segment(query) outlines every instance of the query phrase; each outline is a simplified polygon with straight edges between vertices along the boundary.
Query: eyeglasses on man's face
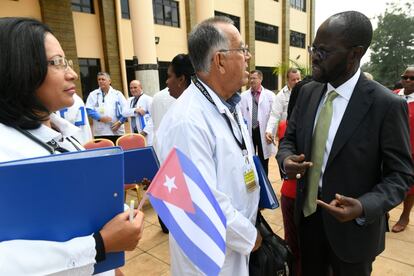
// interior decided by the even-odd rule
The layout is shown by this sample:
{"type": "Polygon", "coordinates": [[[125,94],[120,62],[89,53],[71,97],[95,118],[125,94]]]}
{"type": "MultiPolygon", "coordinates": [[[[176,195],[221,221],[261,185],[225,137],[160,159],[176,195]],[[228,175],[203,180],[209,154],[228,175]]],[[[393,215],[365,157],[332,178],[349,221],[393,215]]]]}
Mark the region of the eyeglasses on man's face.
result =
{"type": "Polygon", "coordinates": [[[412,81],[414,81],[414,76],[408,76],[402,75],[401,78],[401,80],[403,80],[407,81],[408,79],[412,81]]]}
{"type": "Polygon", "coordinates": [[[224,52],[237,51],[242,52],[245,56],[249,55],[250,52],[248,48],[248,45],[244,45],[243,47],[231,49],[222,49],[218,51],[220,52],[224,52]]]}
{"type": "Polygon", "coordinates": [[[316,55],[320,60],[324,60],[328,58],[329,55],[335,52],[347,51],[348,50],[356,46],[351,47],[347,49],[340,49],[332,50],[330,51],[318,48],[314,46],[308,46],[307,51],[308,49],[308,53],[312,56],[312,55],[316,55]]]}
{"type": "Polygon", "coordinates": [[[57,56],[48,61],[48,65],[49,64],[58,68],[61,69],[67,70],[68,68],[69,67],[73,69],[73,62],[72,60],[68,60],[64,57],[57,56]]]}

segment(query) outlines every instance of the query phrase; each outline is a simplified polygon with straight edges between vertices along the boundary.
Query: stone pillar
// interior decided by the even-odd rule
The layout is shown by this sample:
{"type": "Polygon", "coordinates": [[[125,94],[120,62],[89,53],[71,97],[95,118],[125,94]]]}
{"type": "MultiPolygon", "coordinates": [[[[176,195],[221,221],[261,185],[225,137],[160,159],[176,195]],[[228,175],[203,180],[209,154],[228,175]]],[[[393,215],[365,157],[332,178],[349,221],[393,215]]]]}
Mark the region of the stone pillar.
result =
{"type": "MultiPolygon", "coordinates": [[[[312,45],[314,39],[315,33],[314,31],[315,27],[315,0],[308,0],[308,7],[307,12],[309,21],[308,22],[309,26],[308,37],[308,45],[312,45]]],[[[311,61],[311,57],[308,53],[309,58],[308,59],[308,65],[310,68],[312,63],[311,61]]]]}
{"type": "MultiPolygon", "coordinates": [[[[282,26],[281,31],[282,37],[281,42],[282,40],[282,67],[286,67],[285,66],[289,67],[290,63],[289,56],[290,58],[290,0],[281,0],[282,6],[282,26]]],[[[281,78],[278,78],[282,81],[279,84],[279,88],[277,89],[280,89],[285,85],[287,80],[286,75],[286,71],[285,73],[283,69],[281,78]]]]}
{"type": "Polygon", "coordinates": [[[185,0],[185,5],[186,21],[187,33],[190,33],[197,23],[196,14],[195,0],[185,0]]]}
{"type": "Polygon", "coordinates": [[[111,85],[115,88],[113,89],[122,90],[123,86],[121,75],[121,69],[120,62],[125,62],[120,60],[119,51],[118,37],[117,32],[117,26],[115,5],[113,0],[101,0],[99,5],[100,23],[102,35],[103,50],[104,56],[105,67],[107,72],[111,75],[111,85]]]}
{"type": "Polygon", "coordinates": [[[196,21],[198,23],[199,23],[204,20],[214,16],[214,0],[195,0],[196,21]]]}
{"type": "Polygon", "coordinates": [[[138,67],[135,73],[136,79],[140,80],[143,87],[144,92],[151,96],[160,90],[156,50],[155,43],[155,35],[152,0],[129,0],[130,13],[133,41],[134,54],[138,59],[138,67]]]}
{"type": "Polygon", "coordinates": [[[245,10],[245,42],[249,47],[249,49],[251,53],[251,58],[249,61],[248,68],[249,72],[255,69],[256,64],[255,63],[255,17],[254,0],[245,0],[245,6],[244,4],[245,10]]]}
{"type": "Polygon", "coordinates": [[[53,32],[55,36],[59,41],[65,53],[67,59],[71,59],[73,62],[75,72],[77,73],[79,78],[76,82],[76,91],[78,95],[82,97],[82,88],[80,80],[80,73],[77,52],[75,37],[74,26],[71,5],[71,1],[69,0],[58,1],[52,0],[40,0],[39,2],[41,10],[42,21],[50,27],[53,32]]]}

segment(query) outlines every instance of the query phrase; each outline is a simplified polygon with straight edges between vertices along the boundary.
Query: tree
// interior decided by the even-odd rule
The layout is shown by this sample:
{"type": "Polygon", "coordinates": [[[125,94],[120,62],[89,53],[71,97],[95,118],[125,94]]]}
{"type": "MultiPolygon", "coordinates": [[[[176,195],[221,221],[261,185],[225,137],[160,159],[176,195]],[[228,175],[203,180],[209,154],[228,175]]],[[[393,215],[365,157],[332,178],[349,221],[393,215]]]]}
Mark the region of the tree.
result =
{"type": "Polygon", "coordinates": [[[371,46],[371,59],[369,63],[363,65],[363,68],[373,74],[374,78],[384,85],[391,88],[395,82],[399,80],[402,72],[409,65],[414,64],[414,17],[413,6],[408,2],[402,5],[395,3],[387,4],[388,6],[383,15],[378,16],[378,25],[373,34],[373,38],[371,46]]]}

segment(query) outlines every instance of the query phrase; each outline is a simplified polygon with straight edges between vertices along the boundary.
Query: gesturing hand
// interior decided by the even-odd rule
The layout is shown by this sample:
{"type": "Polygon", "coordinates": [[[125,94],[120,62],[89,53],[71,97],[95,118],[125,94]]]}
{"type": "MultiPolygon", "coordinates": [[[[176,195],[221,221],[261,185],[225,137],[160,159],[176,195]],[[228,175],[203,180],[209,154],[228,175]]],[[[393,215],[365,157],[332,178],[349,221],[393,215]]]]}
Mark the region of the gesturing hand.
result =
{"type": "Polygon", "coordinates": [[[355,198],[347,197],[337,194],[336,194],[334,199],[328,204],[321,200],[317,200],[317,204],[326,210],[332,215],[340,222],[347,222],[362,216],[363,212],[363,208],[361,202],[355,198]]]}
{"type": "Polygon", "coordinates": [[[285,172],[289,179],[298,179],[305,174],[306,170],[310,167],[312,166],[312,162],[305,162],[305,157],[304,153],[299,155],[291,155],[285,158],[284,162],[283,163],[285,172]]]}

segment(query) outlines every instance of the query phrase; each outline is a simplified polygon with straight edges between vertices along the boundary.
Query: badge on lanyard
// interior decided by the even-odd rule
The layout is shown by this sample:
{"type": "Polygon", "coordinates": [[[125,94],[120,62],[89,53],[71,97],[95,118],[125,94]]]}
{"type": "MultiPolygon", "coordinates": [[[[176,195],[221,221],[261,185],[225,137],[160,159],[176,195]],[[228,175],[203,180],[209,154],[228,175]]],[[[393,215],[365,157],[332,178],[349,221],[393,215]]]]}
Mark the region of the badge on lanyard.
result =
{"type": "Polygon", "coordinates": [[[104,116],[105,112],[104,106],[99,106],[98,111],[102,116],[103,114],[104,116]]]}
{"type": "Polygon", "coordinates": [[[257,187],[256,180],[255,182],[255,177],[252,164],[249,160],[247,150],[243,150],[243,156],[245,160],[245,163],[243,167],[243,171],[244,181],[248,192],[250,192],[254,191],[257,187]]]}

